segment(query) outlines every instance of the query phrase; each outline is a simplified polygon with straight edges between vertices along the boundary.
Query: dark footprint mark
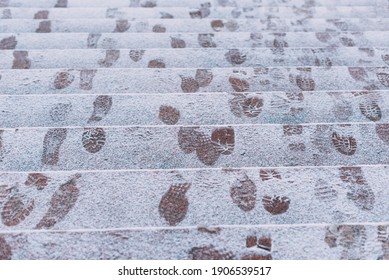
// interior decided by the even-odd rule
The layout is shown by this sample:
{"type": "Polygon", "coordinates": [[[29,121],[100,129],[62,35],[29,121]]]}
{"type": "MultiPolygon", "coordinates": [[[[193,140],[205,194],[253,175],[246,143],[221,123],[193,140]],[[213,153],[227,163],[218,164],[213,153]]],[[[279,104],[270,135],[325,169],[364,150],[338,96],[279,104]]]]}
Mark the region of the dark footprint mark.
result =
{"type": "Polygon", "coordinates": [[[98,42],[101,36],[101,34],[97,33],[91,33],[88,35],[87,42],[87,48],[97,48],[98,42]]]}
{"type": "Polygon", "coordinates": [[[198,133],[197,143],[196,154],[199,160],[206,165],[210,166],[214,164],[218,159],[220,155],[220,154],[217,149],[213,143],[206,135],[201,132],[198,133]]]}
{"type": "Polygon", "coordinates": [[[244,255],[241,258],[241,260],[272,260],[272,256],[270,254],[264,255],[263,255],[256,253],[248,253],[244,255]]]}
{"type": "Polygon", "coordinates": [[[211,12],[210,9],[211,5],[208,1],[208,3],[204,3],[200,5],[200,9],[199,9],[195,11],[189,12],[191,18],[204,18],[209,16],[211,12]]]}
{"type": "Polygon", "coordinates": [[[382,55],[381,57],[384,62],[389,65],[389,54],[385,54],[387,55],[382,55]]]}
{"type": "Polygon", "coordinates": [[[211,22],[211,26],[213,30],[217,32],[221,31],[224,27],[224,24],[222,20],[212,20],[211,22]]]}
{"type": "Polygon", "coordinates": [[[28,177],[24,184],[27,186],[35,186],[38,190],[42,190],[47,186],[49,181],[50,181],[50,178],[46,176],[41,173],[32,173],[28,174],[28,177]]]}
{"type": "Polygon", "coordinates": [[[165,33],[166,31],[166,27],[164,27],[164,26],[160,24],[157,24],[153,26],[152,31],[152,32],[157,33],[165,33]]]}
{"type": "Polygon", "coordinates": [[[3,13],[1,17],[1,19],[12,19],[12,14],[10,9],[5,9],[4,8],[3,13]]]}
{"type": "Polygon", "coordinates": [[[376,124],[375,130],[376,130],[377,135],[385,144],[389,145],[389,124],[376,124]]]}
{"type": "Polygon", "coordinates": [[[28,51],[14,51],[13,54],[14,57],[12,69],[29,69],[31,66],[31,61],[28,57],[28,51]]]}
{"type": "Polygon", "coordinates": [[[10,245],[6,242],[5,238],[1,235],[0,236],[0,260],[11,260],[12,258],[12,249],[10,245]]]}
{"type": "Polygon", "coordinates": [[[93,87],[93,79],[97,71],[98,70],[92,69],[93,70],[87,69],[85,69],[80,71],[80,81],[79,85],[80,89],[87,90],[91,90],[93,87]]]}
{"type": "Polygon", "coordinates": [[[342,154],[345,155],[352,156],[350,155],[356,154],[355,153],[357,149],[357,142],[355,138],[351,136],[344,136],[340,135],[336,132],[333,132],[332,137],[332,143],[337,151],[342,154]]]}
{"type": "Polygon", "coordinates": [[[86,150],[87,151],[91,153],[96,153],[100,151],[105,144],[106,140],[106,136],[105,132],[103,128],[85,128],[82,137],[82,142],[83,146],[86,150]]]}
{"type": "Polygon", "coordinates": [[[300,76],[302,75],[297,75],[296,78],[296,83],[301,90],[306,91],[314,91],[315,89],[315,82],[313,79],[305,77],[300,76]]]}
{"type": "Polygon", "coordinates": [[[269,252],[271,252],[272,245],[272,241],[270,237],[266,237],[264,236],[258,239],[257,238],[256,236],[248,236],[246,239],[246,247],[249,248],[255,247],[263,250],[269,252]]]}
{"type": "Polygon", "coordinates": [[[41,10],[43,11],[38,11],[36,14],[35,12],[34,19],[48,19],[49,13],[49,11],[45,10],[41,10]]]}
{"type": "Polygon", "coordinates": [[[285,213],[289,208],[290,200],[288,197],[284,197],[276,196],[274,195],[273,197],[269,196],[264,196],[262,200],[263,206],[264,207],[266,211],[273,215],[277,215],[285,213]]]}
{"type": "Polygon", "coordinates": [[[1,220],[4,225],[9,227],[17,225],[26,219],[30,214],[34,208],[35,204],[34,205],[34,200],[30,201],[25,201],[24,196],[17,194],[11,196],[4,205],[1,212],[1,220]]]}
{"type": "Polygon", "coordinates": [[[66,8],[68,4],[68,0],[58,0],[56,5],[53,7],[58,8],[66,8]]]}
{"type": "Polygon", "coordinates": [[[107,115],[110,110],[112,106],[112,97],[104,95],[101,95],[97,97],[93,103],[93,105],[94,109],[91,117],[89,118],[88,123],[92,122],[96,122],[100,121],[107,115]]]}
{"type": "Polygon", "coordinates": [[[159,110],[159,119],[164,123],[168,125],[175,125],[178,121],[180,117],[180,111],[175,108],[171,106],[168,106],[162,105],[159,110]]]}
{"type": "Polygon", "coordinates": [[[12,49],[16,49],[15,48],[17,44],[16,38],[15,36],[12,36],[5,38],[0,41],[0,50],[12,49]]]}
{"type": "Polygon", "coordinates": [[[164,62],[160,59],[157,59],[149,61],[148,66],[148,68],[166,68],[166,66],[164,62]]]}
{"type": "Polygon", "coordinates": [[[66,138],[67,134],[67,129],[63,128],[54,128],[50,129],[49,129],[44,138],[43,147],[43,152],[41,160],[42,164],[49,165],[56,165],[59,159],[59,154],[60,148],[66,138]]]}
{"type": "Polygon", "coordinates": [[[228,20],[225,25],[225,26],[230,32],[234,32],[234,31],[238,30],[239,26],[237,22],[234,20],[228,20]]]}
{"type": "Polygon", "coordinates": [[[198,82],[194,79],[190,77],[181,76],[180,74],[181,82],[181,89],[182,89],[184,93],[193,93],[198,91],[199,90],[199,86],[198,82]]]}
{"type": "Polygon", "coordinates": [[[192,184],[187,183],[181,184],[171,185],[168,191],[163,195],[159,205],[159,210],[160,216],[164,218],[167,223],[171,226],[175,226],[185,219],[188,209],[189,203],[186,194],[192,184]]]}
{"type": "Polygon", "coordinates": [[[200,133],[198,130],[198,127],[180,127],[178,134],[178,143],[183,152],[188,154],[194,152],[198,146],[198,140],[200,133]]]}
{"type": "Polygon", "coordinates": [[[39,24],[39,26],[37,30],[36,28],[36,33],[50,33],[51,31],[51,21],[49,20],[47,21],[41,21],[39,24]]]}
{"type": "Polygon", "coordinates": [[[214,43],[212,39],[214,36],[214,34],[199,34],[198,37],[198,42],[201,47],[206,48],[217,48],[216,43],[214,43]]]}
{"type": "Polygon", "coordinates": [[[241,181],[241,179],[237,179],[233,185],[230,190],[230,195],[232,199],[234,204],[236,205],[242,210],[246,212],[253,210],[255,208],[256,202],[257,188],[253,181],[250,180],[248,176],[244,173],[244,177],[241,181]]]}
{"type": "Polygon", "coordinates": [[[168,13],[164,12],[160,12],[162,20],[163,19],[170,19],[174,18],[174,16],[168,13]]]}
{"type": "Polygon", "coordinates": [[[367,78],[368,80],[368,75],[365,70],[364,68],[360,67],[348,67],[348,70],[350,75],[354,80],[359,81],[366,81],[367,78]]]}
{"type": "Polygon", "coordinates": [[[303,126],[299,125],[284,125],[283,128],[284,135],[286,136],[301,135],[303,132],[303,126]]]}
{"type": "Polygon", "coordinates": [[[114,50],[110,49],[112,50],[106,50],[106,54],[105,59],[102,59],[98,61],[98,64],[102,67],[110,67],[119,59],[120,55],[120,50],[114,50]]]}
{"type": "Polygon", "coordinates": [[[212,131],[211,140],[213,144],[216,148],[217,152],[223,155],[230,155],[234,151],[235,139],[234,129],[232,127],[229,127],[225,128],[218,128],[212,131]]]}
{"type": "Polygon", "coordinates": [[[157,6],[157,5],[156,1],[147,1],[143,3],[141,3],[141,7],[148,8],[152,8],[157,6]]]}
{"type": "Polygon", "coordinates": [[[375,196],[367,181],[364,177],[362,169],[359,167],[339,167],[340,175],[340,179],[345,183],[346,183],[349,190],[347,194],[347,198],[353,201],[358,208],[362,210],[371,210],[374,208],[375,200],[375,196]]]}
{"type": "Polygon", "coordinates": [[[344,37],[343,37],[339,38],[339,39],[342,45],[349,47],[352,47],[356,45],[354,41],[350,38],[344,37]]]}
{"type": "Polygon", "coordinates": [[[245,80],[233,77],[229,77],[229,82],[234,90],[234,91],[238,92],[242,92],[249,91],[250,85],[249,87],[249,83],[245,80]]]}
{"type": "Polygon", "coordinates": [[[238,49],[230,49],[225,55],[226,60],[233,65],[239,65],[245,62],[246,60],[246,55],[242,54],[238,49]]]}
{"type": "Polygon", "coordinates": [[[197,69],[196,72],[195,79],[200,87],[205,87],[209,85],[212,82],[213,78],[212,70],[206,69],[197,69]]]}
{"type": "Polygon", "coordinates": [[[290,143],[288,146],[288,148],[292,151],[297,152],[301,152],[306,150],[306,147],[304,143],[290,143]]]}
{"type": "Polygon", "coordinates": [[[211,246],[198,247],[194,247],[189,251],[189,255],[190,255],[192,260],[233,260],[235,257],[233,253],[229,251],[223,251],[215,249],[213,245],[209,245],[211,246]]]}
{"type": "Polygon", "coordinates": [[[174,48],[185,48],[186,46],[186,44],[184,40],[177,38],[171,37],[171,47],[174,48]]]}
{"type": "Polygon", "coordinates": [[[263,99],[256,97],[251,97],[247,98],[245,95],[241,94],[235,94],[235,97],[231,100],[229,102],[230,107],[230,111],[237,117],[242,117],[243,115],[249,117],[256,117],[262,112],[263,104],[263,99]]]}
{"type": "Polygon", "coordinates": [[[380,83],[386,87],[389,87],[389,74],[385,73],[377,73],[377,77],[380,83]]]}
{"type": "Polygon", "coordinates": [[[141,60],[145,52],[145,50],[130,50],[129,55],[131,59],[135,62],[137,62],[141,60]]]}
{"type": "Polygon", "coordinates": [[[79,190],[76,185],[76,180],[82,176],[80,174],[76,174],[73,178],[64,184],[59,187],[56,191],[52,197],[50,203],[50,207],[40,222],[36,225],[35,229],[48,229],[52,227],[59,222],[62,221],[74,206],[77,201],[79,194],[79,190]]]}
{"type": "Polygon", "coordinates": [[[9,1],[11,0],[0,0],[0,7],[8,7],[9,5],[9,1]]]}
{"type": "Polygon", "coordinates": [[[75,77],[71,74],[68,72],[64,72],[58,72],[54,80],[54,87],[57,89],[63,89],[67,87],[73,82],[75,77]]]}
{"type": "Polygon", "coordinates": [[[377,228],[377,241],[381,243],[381,246],[383,255],[378,258],[380,260],[389,260],[389,240],[388,231],[387,233],[388,226],[380,225],[377,228]]]}
{"type": "Polygon", "coordinates": [[[363,102],[359,104],[359,107],[362,114],[363,115],[368,119],[372,121],[378,121],[381,119],[382,115],[381,109],[375,100],[364,100],[363,102]]]}
{"type": "Polygon", "coordinates": [[[66,120],[66,119],[71,111],[72,109],[72,105],[69,103],[58,103],[50,109],[50,116],[53,122],[60,122],[66,120]]]}
{"type": "Polygon", "coordinates": [[[129,29],[131,25],[129,24],[128,20],[116,20],[116,26],[113,32],[115,33],[119,32],[120,33],[128,31],[128,29],[129,29]]]}
{"type": "Polygon", "coordinates": [[[282,179],[281,174],[277,171],[274,169],[260,169],[260,172],[259,172],[261,180],[264,181],[275,179],[282,179]]]}
{"type": "Polygon", "coordinates": [[[212,228],[199,226],[197,229],[198,231],[202,233],[206,233],[210,234],[219,235],[221,231],[221,228],[219,227],[212,228]]]}

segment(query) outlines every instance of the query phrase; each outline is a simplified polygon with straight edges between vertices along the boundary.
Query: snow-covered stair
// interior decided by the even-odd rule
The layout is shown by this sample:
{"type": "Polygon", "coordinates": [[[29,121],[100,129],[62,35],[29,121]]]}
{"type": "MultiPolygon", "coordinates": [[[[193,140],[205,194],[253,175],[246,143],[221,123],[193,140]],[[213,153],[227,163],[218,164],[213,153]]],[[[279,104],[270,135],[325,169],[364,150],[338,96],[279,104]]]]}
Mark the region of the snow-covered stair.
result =
{"type": "Polygon", "coordinates": [[[389,259],[389,0],[109,0],[0,0],[0,259],[389,259]]]}

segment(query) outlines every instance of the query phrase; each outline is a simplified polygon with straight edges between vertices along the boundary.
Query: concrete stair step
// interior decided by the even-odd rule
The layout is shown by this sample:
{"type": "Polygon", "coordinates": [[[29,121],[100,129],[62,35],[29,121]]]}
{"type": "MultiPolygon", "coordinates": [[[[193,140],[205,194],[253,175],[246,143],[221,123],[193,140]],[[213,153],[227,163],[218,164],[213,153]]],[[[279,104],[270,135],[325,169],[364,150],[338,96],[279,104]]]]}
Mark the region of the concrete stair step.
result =
{"type": "MultiPolygon", "coordinates": [[[[43,170],[96,170],[200,168],[208,166],[238,168],[248,166],[264,167],[269,166],[301,166],[384,164],[389,164],[388,133],[389,125],[385,123],[372,123],[367,123],[320,124],[282,125],[260,125],[254,124],[199,126],[162,125],[158,126],[130,126],[104,127],[97,124],[80,127],[67,127],[2,129],[1,138],[1,154],[0,170],[5,171],[18,171],[35,172],[43,170]]],[[[169,110],[166,119],[170,122],[173,118],[169,110]]]]}
{"type": "Polygon", "coordinates": [[[385,184],[389,181],[388,166],[354,166],[274,168],[251,168],[231,169],[225,168],[207,169],[153,170],[125,171],[68,172],[18,173],[1,173],[3,197],[0,202],[1,214],[0,232],[32,230],[100,230],[116,228],[171,227],[195,227],[199,225],[248,225],[335,224],[345,222],[356,223],[388,221],[389,217],[388,209],[389,203],[387,199],[389,191],[385,184]],[[9,219],[25,209],[25,219],[9,219]]]}
{"type": "MultiPolygon", "coordinates": [[[[277,48],[247,48],[231,49],[213,48],[209,49],[201,48],[191,48],[149,49],[141,51],[137,49],[61,49],[15,50],[5,50],[0,53],[1,69],[47,69],[60,67],[65,68],[87,69],[106,68],[149,68],[153,67],[182,68],[188,67],[195,68],[232,67],[278,67],[290,66],[311,67],[318,66],[325,67],[330,71],[331,67],[338,66],[362,67],[367,66],[384,66],[389,65],[389,48],[372,48],[340,47],[338,48],[285,48],[281,51],[277,48]]],[[[182,42],[176,39],[172,39],[172,47],[184,46],[182,42]]]]}
{"type": "Polygon", "coordinates": [[[74,32],[78,33],[83,32],[106,33],[123,31],[129,33],[136,32],[172,32],[176,33],[195,32],[203,33],[222,32],[259,32],[263,31],[268,32],[316,32],[339,31],[389,31],[389,18],[349,18],[333,19],[317,18],[295,19],[276,18],[264,19],[232,19],[228,20],[224,19],[186,19],[182,18],[170,19],[141,19],[121,20],[109,18],[101,19],[58,19],[47,20],[48,15],[39,20],[35,19],[11,19],[5,20],[0,23],[0,32],[5,33],[26,33],[30,32],[43,33],[65,33],[74,32]]]}
{"type": "Polygon", "coordinates": [[[259,260],[274,259],[295,260],[368,259],[372,260],[383,259],[388,259],[387,241],[389,226],[387,222],[375,223],[341,224],[338,225],[326,224],[298,225],[276,225],[266,226],[250,225],[237,227],[225,225],[218,226],[208,225],[193,227],[171,228],[109,229],[105,230],[67,231],[38,231],[3,233],[0,237],[7,251],[7,257],[17,259],[110,259],[144,259],[149,260],[170,259],[174,260],[181,259],[197,260],[202,259],[220,260],[237,259],[254,259],[259,260]]]}
{"type": "Polygon", "coordinates": [[[310,18],[329,18],[333,19],[342,18],[372,18],[376,17],[385,18],[389,17],[389,4],[374,6],[346,6],[299,8],[300,7],[267,7],[242,8],[226,7],[208,7],[204,13],[198,13],[198,9],[183,7],[172,7],[138,8],[131,7],[125,8],[68,8],[64,9],[52,8],[0,8],[0,17],[4,19],[32,19],[37,18],[60,19],[66,19],[79,18],[83,19],[90,18],[110,18],[125,19],[129,20],[135,18],[139,19],[160,18],[205,18],[228,19],[248,18],[267,19],[270,17],[303,19],[310,18]]]}
{"type": "Polygon", "coordinates": [[[172,40],[178,40],[188,48],[225,48],[229,49],[236,48],[261,48],[266,47],[274,49],[275,52],[281,54],[285,48],[316,48],[359,47],[361,48],[380,47],[386,48],[389,44],[389,31],[368,31],[364,32],[287,32],[283,33],[271,32],[252,33],[248,32],[224,33],[133,33],[130,35],[127,33],[41,33],[37,34],[33,33],[1,33],[0,40],[0,49],[4,50],[9,49],[25,50],[34,49],[76,49],[91,48],[114,49],[126,48],[142,50],[148,48],[172,48],[172,40]]]}
{"type": "Polygon", "coordinates": [[[62,126],[66,127],[102,126],[154,125],[173,124],[186,126],[193,125],[272,124],[367,122],[389,123],[389,91],[353,92],[320,92],[314,91],[294,95],[289,93],[281,92],[247,93],[221,93],[223,92],[184,94],[125,94],[103,95],[94,94],[44,95],[0,95],[0,120],[2,128],[35,127],[51,127],[62,126]]]}
{"type": "Polygon", "coordinates": [[[174,68],[129,68],[125,69],[119,68],[111,69],[107,68],[78,70],[72,69],[25,69],[0,70],[0,95],[73,93],[86,93],[95,92],[100,94],[125,93],[173,93],[184,92],[188,93],[199,92],[211,92],[282,91],[294,93],[305,91],[338,91],[347,90],[354,91],[387,90],[389,86],[389,67],[354,67],[334,66],[329,69],[322,67],[293,67],[217,68],[210,69],[174,68]]]}

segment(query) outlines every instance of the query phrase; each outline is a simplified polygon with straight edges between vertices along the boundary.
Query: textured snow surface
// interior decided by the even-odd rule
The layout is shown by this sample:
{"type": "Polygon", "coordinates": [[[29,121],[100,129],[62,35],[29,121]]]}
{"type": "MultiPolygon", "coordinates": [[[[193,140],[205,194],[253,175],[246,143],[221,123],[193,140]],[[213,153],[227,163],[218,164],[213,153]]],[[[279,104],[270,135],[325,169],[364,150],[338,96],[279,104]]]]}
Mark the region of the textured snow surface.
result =
{"type": "Polygon", "coordinates": [[[0,0],[0,259],[356,259],[389,259],[389,0],[383,0],[91,0],[0,0]]]}

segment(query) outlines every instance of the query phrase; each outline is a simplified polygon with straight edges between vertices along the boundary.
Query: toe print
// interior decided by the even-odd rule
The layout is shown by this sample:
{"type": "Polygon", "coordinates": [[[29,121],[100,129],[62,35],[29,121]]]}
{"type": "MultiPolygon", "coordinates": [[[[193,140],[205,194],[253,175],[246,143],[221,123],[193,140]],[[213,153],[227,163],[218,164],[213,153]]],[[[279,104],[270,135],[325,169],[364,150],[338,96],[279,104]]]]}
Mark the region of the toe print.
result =
{"type": "Polygon", "coordinates": [[[206,48],[217,48],[216,43],[213,42],[213,40],[214,34],[199,34],[198,37],[198,42],[201,47],[206,48]]]}
{"type": "Polygon", "coordinates": [[[54,80],[54,87],[57,89],[63,89],[71,85],[74,80],[75,77],[71,74],[68,72],[58,72],[54,80]]]}
{"type": "Polygon", "coordinates": [[[380,120],[382,116],[381,109],[375,100],[364,100],[363,102],[359,104],[359,107],[362,114],[363,115],[368,119],[372,121],[378,121],[380,120]]]}
{"type": "Polygon", "coordinates": [[[198,247],[194,247],[189,251],[189,255],[190,255],[192,260],[233,260],[235,257],[232,252],[222,250],[218,250],[213,247],[215,246],[209,245],[211,246],[198,247]]]}
{"type": "Polygon", "coordinates": [[[35,12],[34,19],[48,19],[49,13],[49,11],[47,10],[41,10],[43,11],[38,11],[36,14],[35,12]]]}
{"type": "Polygon", "coordinates": [[[233,50],[229,50],[225,55],[226,60],[233,65],[239,65],[245,62],[246,60],[246,55],[242,54],[238,49],[231,49],[233,50]]]}
{"type": "Polygon", "coordinates": [[[68,0],[57,0],[57,4],[53,7],[58,8],[66,8],[68,4],[68,0]]]}
{"type": "Polygon", "coordinates": [[[327,182],[323,180],[319,179],[317,183],[315,184],[314,193],[315,196],[318,200],[327,202],[336,200],[338,195],[338,192],[327,182]]]}
{"type": "Polygon", "coordinates": [[[129,53],[130,58],[135,62],[137,62],[141,60],[145,52],[145,50],[131,50],[129,53]]]}
{"type": "Polygon", "coordinates": [[[164,62],[160,59],[157,59],[149,61],[148,66],[148,68],[166,68],[166,66],[164,62]]]}
{"type": "Polygon", "coordinates": [[[151,1],[146,1],[142,3],[141,2],[141,7],[148,8],[153,8],[157,6],[156,0],[149,0],[151,1]]]}
{"type": "Polygon", "coordinates": [[[249,91],[250,85],[249,87],[249,83],[245,80],[233,77],[229,77],[229,82],[234,90],[234,91],[238,92],[242,92],[249,91]]]}
{"type": "Polygon", "coordinates": [[[360,67],[348,67],[348,70],[350,75],[354,80],[359,81],[364,81],[369,78],[364,68],[360,67]]]}
{"type": "Polygon", "coordinates": [[[13,54],[14,57],[12,69],[29,69],[31,66],[31,61],[28,57],[28,52],[26,51],[14,51],[13,54]]]}
{"type": "Polygon", "coordinates": [[[347,47],[352,47],[356,45],[354,41],[350,38],[345,37],[341,37],[340,39],[339,37],[339,42],[340,40],[341,44],[347,47]]]}
{"type": "Polygon", "coordinates": [[[197,69],[196,72],[195,79],[200,87],[205,87],[209,85],[212,82],[213,78],[212,70],[208,69],[197,69]]]}
{"type": "Polygon", "coordinates": [[[106,136],[105,132],[103,128],[85,128],[82,137],[82,144],[86,151],[90,153],[96,153],[100,151],[105,144],[106,140],[106,136]]]}
{"type": "Polygon", "coordinates": [[[351,136],[343,136],[337,133],[338,132],[333,132],[332,135],[332,143],[337,151],[342,154],[345,155],[351,156],[352,155],[356,152],[357,148],[357,142],[355,138],[351,136]]]}
{"type": "Polygon", "coordinates": [[[243,114],[248,117],[257,117],[262,111],[263,104],[263,100],[257,97],[249,97],[251,98],[246,98],[242,103],[241,105],[243,114]]]}
{"type": "Polygon", "coordinates": [[[376,125],[375,129],[378,136],[385,144],[389,145],[389,124],[376,124],[376,125]]]}
{"type": "Polygon", "coordinates": [[[283,128],[284,135],[286,136],[301,135],[303,132],[303,126],[299,125],[284,125],[283,128]]]}
{"type": "Polygon", "coordinates": [[[85,69],[80,71],[80,81],[79,85],[80,89],[87,90],[91,90],[93,87],[93,79],[97,71],[98,70],[93,70],[85,69]]]}
{"type": "Polygon", "coordinates": [[[316,38],[321,42],[325,43],[331,40],[331,35],[329,33],[325,32],[318,32],[316,33],[315,34],[316,38]]]}
{"type": "Polygon", "coordinates": [[[197,10],[189,13],[191,18],[204,18],[209,16],[211,12],[210,9],[211,5],[208,1],[208,3],[202,3],[200,9],[197,10]]]}
{"type": "Polygon", "coordinates": [[[152,32],[157,33],[165,33],[166,31],[166,27],[164,27],[164,26],[160,24],[157,24],[153,26],[152,31],[152,32]]]}
{"type": "Polygon", "coordinates": [[[274,169],[260,169],[260,177],[262,181],[265,181],[275,179],[282,179],[281,174],[277,171],[274,169]]]}
{"type": "Polygon", "coordinates": [[[12,249],[10,245],[6,242],[5,238],[1,235],[0,236],[0,260],[11,260],[12,258],[12,249]]]}
{"type": "Polygon", "coordinates": [[[195,151],[198,146],[198,140],[200,132],[199,132],[197,127],[182,127],[179,129],[178,136],[178,140],[179,146],[183,151],[185,153],[191,153],[195,151]]]}
{"type": "Polygon", "coordinates": [[[58,188],[52,197],[50,203],[50,207],[44,216],[36,226],[36,229],[48,229],[52,227],[59,222],[62,221],[74,206],[78,200],[79,192],[80,192],[76,185],[76,180],[82,176],[77,174],[70,180],[58,188]]]}
{"type": "Polygon", "coordinates": [[[184,40],[177,38],[171,37],[171,47],[174,48],[185,48],[186,46],[186,44],[184,40]]]}
{"type": "Polygon", "coordinates": [[[386,87],[389,87],[389,74],[385,73],[377,73],[377,77],[380,83],[386,87]]]}
{"type": "Polygon", "coordinates": [[[0,50],[15,49],[15,48],[17,44],[16,38],[15,36],[11,36],[6,38],[5,38],[0,41],[0,50]]]}
{"type": "Polygon", "coordinates": [[[110,67],[119,59],[120,55],[120,50],[106,50],[106,55],[105,59],[102,59],[98,61],[98,64],[102,67],[110,67]]]}
{"type": "Polygon", "coordinates": [[[50,33],[51,31],[51,21],[47,20],[49,21],[41,21],[39,24],[39,26],[37,30],[36,28],[36,33],[50,33]]]}
{"type": "Polygon", "coordinates": [[[58,163],[59,157],[60,148],[64,141],[65,141],[67,134],[67,129],[63,128],[56,128],[54,129],[49,129],[44,138],[43,147],[43,152],[41,160],[42,164],[50,165],[54,165],[58,163]]]}
{"type": "Polygon", "coordinates": [[[253,210],[255,208],[256,202],[257,188],[253,181],[250,180],[246,174],[242,180],[241,179],[237,179],[233,185],[230,190],[230,195],[232,199],[234,204],[236,205],[242,210],[246,212],[253,210]]]}
{"type": "Polygon", "coordinates": [[[174,17],[174,16],[166,12],[160,12],[162,20],[163,19],[173,19],[174,17]]]}
{"type": "Polygon", "coordinates": [[[264,196],[262,200],[263,206],[264,207],[266,211],[273,215],[277,215],[285,213],[289,208],[290,200],[288,197],[284,197],[276,196],[274,195],[273,197],[269,196],[264,196]]]}
{"type": "Polygon", "coordinates": [[[99,39],[100,39],[101,35],[102,34],[96,33],[91,33],[88,35],[87,42],[87,48],[97,48],[99,39]]]}
{"type": "Polygon", "coordinates": [[[159,207],[159,212],[161,217],[163,217],[170,226],[175,226],[184,220],[188,210],[189,203],[186,194],[192,184],[184,183],[186,184],[178,184],[170,186],[169,190],[164,194],[160,202],[159,207]]]}
{"type": "Polygon", "coordinates": [[[213,142],[211,142],[211,141],[207,136],[200,132],[198,135],[197,142],[198,144],[196,150],[196,154],[199,160],[206,165],[210,166],[211,165],[215,164],[215,163],[218,159],[220,155],[220,154],[213,142]]]}
{"type": "Polygon", "coordinates": [[[50,178],[40,173],[32,173],[28,174],[28,177],[24,184],[27,186],[35,186],[38,190],[42,190],[47,186],[49,181],[50,181],[50,178]]]}
{"type": "Polygon", "coordinates": [[[227,127],[229,128],[220,128],[213,130],[211,137],[212,142],[216,148],[217,152],[218,152],[224,155],[230,155],[234,151],[235,139],[234,129],[231,127],[227,127]]]}
{"type": "Polygon", "coordinates": [[[55,105],[50,109],[50,116],[53,122],[60,122],[66,120],[72,109],[72,105],[69,103],[59,103],[55,105]]]}
{"type": "Polygon", "coordinates": [[[175,108],[171,106],[166,106],[164,105],[160,107],[159,112],[159,119],[166,124],[171,125],[173,125],[177,123],[180,117],[180,111],[175,108]]]}
{"type": "Polygon", "coordinates": [[[110,96],[105,95],[101,95],[97,97],[93,103],[93,112],[91,117],[89,118],[88,123],[101,121],[109,112],[112,106],[112,97],[110,96]]]}
{"type": "Polygon", "coordinates": [[[217,32],[221,31],[224,27],[224,24],[222,20],[212,20],[211,22],[211,26],[213,30],[217,32]]]}
{"type": "Polygon", "coordinates": [[[116,26],[113,32],[115,33],[118,32],[120,33],[128,31],[129,27],[130,29],[130,25],[128,21],[129,20],[117,20],[116,22],[116,26]]]}
{"type": "Polygon", "coordinates": [[[3,224],[9,227],[17,225],[26,219],[30,214],[34,208],[34,200],[30,201],[26,200],[21,194],[16,194],[11,197],[8,200],[4,205],[1,211],[1,219],[3,224]]]}
{"type": "Polygon", "coordinates": [[[308,77],[304,77],[300,75],[297,75],[296,78],[296,83],[299,88],[304,91],[314,91],[315,89],[315,81],[312,79],[308,77]]]}
{"type": "Polygon", "coordinates": [[[198,82],[194,79],[190,77],[180,76],[181,80],[181,89],[182,89],[184,93],[193,93],[198,91],[199,90],[199,86],[198,82]]]}

